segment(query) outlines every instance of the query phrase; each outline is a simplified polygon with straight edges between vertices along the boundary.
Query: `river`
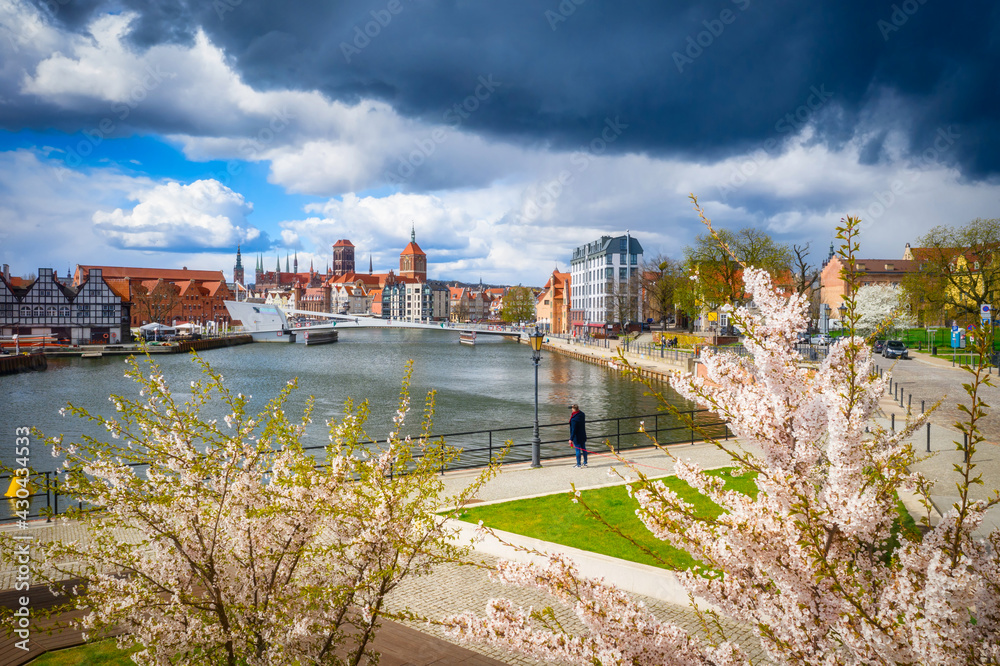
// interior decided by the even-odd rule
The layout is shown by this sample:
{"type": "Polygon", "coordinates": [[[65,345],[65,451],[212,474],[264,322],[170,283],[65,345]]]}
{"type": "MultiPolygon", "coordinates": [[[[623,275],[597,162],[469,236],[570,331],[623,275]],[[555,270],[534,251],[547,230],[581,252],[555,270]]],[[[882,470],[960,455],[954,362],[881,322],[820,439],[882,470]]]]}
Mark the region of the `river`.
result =
{"type": "MultiPolygon", "coordinates": [[[[300,413],[308,395],[316,396],[314,423],[307,431],[305,445],[322,445],[327,441],[325,421],[342,415],[345,399],[370,400],[372,414],[367,430],[371,437],[384,439],[396,410],[405,363],[414,360],[409,429],[418,428],[426,391],[436,389],[435,434],[530,426],[533,420],[534,374],[529,348],[504,338],[480,335],[475,346],[460,345],[454,332],[405,329],[342,330],[337,344],[309,347],[300,344],[262,343],[205,351],[201,356],[223,375],[229,389],[253,396],[249,407],[256,412],[290,380],[297,377],[299,387],[290,403],[290,417],[300,413]]],[[[138,387],[124,376],[126,357],[106,357],[99,359],[50,359],[47,371],[0,377],[0,455],[5,464],[13,465],[15,427],[33,426],[48,434],[65,433],[67,443],[85,433],[107,438],[107,433],[78,418],[58,415],[67,402],[107,416],[113,415],[109,394],[137,398],[138,387]]],[[[539,423],[554,425],[543,429],[542,441],[564,442],[570,402],[578,402],[590,421],[612,417],[656,413],[657,401],[644,393],[647,389],[609,369],[543,351],[539,372],[539,423]]],[[[190,382],[200,376],[200,368],[185,354],[155,356],[177,400],[190,397],[190,382]]],[[[37,471],[52,471],[58,463],[39,442],[33,441],[30,465],[37,471]]],[[[497,445],[509,436],[522,442],[530,440],[530,430],[497,435],[497,445]]]]}

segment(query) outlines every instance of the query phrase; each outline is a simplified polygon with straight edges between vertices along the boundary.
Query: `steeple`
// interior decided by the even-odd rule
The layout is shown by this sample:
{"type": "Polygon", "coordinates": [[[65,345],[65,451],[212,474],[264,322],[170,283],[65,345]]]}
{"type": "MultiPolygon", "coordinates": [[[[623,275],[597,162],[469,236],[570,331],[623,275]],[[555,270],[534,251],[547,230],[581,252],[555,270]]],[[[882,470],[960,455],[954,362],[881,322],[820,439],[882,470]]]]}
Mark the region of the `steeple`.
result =
{"type": "Polygon", "coordinates": [[[415,228],[413,223],[411,220],[411,242],[415,242],[415,228]]]}
{"type": "Polygon", "coordinates": [[[276,265],[275,272],[276,276],[281,272],[280,263],[280,259],[281,258],[276,255],[276,265]]]}
{"type": "Polygon", "coordinates": [[[293,263],[294,271],[292,272],[298,273],[297,250],[296,252],[295,250],[294,259],[294,265],[293,263]]]}
{"type": "Polygon", "coordinates": [[[286,260],[285,271],[286,273],[290,272],[289,268],[289,256],[286,250],[286,260]]]}
{"type": "Polygon", "coordinates": [[[234,282],[242,284],[245,282],[244,272],[244,268],[242,264],[240,244],[238,244],[236,263],[234,267],[233,276],[234,282]]]}
{"type": "Polygon", "coordinates": [[[373,272],[372,255],[370,254],[369,260],[370,258],[369,265],[369,274],[371,275],[373,272]]]}

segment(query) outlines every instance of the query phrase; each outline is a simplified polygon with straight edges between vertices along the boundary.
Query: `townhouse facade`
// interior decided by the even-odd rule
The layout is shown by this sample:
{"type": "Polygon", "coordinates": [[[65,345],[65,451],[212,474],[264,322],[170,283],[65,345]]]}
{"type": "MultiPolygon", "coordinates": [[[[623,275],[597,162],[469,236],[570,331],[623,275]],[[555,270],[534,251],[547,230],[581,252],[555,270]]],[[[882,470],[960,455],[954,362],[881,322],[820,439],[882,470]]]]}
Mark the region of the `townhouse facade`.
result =
{"type": "Polygon", "coordinates": [[[413,322],[424,321],[446,321],[449,317],[449,293],[447,289],[439,288],[432,288],[428,283],[398,282],[382,287],[382,298],[381,317],[413,322]]]}
{"type": "Polygon", "coordinates": [[[92,271],[85,280],[75,286],[59,280],[55,271],[50,268],[39,268],[37,276],[32,282],[20,284],[10,278],[8,266],[4,266],[0,279],[0,335],[7,337],[17,335],[46,336],[68,344],[114,344],[131,341],[130,331],[129,298],[121,283],[112,288],[111,281],[105,279],[100,269],[92,271]]]}

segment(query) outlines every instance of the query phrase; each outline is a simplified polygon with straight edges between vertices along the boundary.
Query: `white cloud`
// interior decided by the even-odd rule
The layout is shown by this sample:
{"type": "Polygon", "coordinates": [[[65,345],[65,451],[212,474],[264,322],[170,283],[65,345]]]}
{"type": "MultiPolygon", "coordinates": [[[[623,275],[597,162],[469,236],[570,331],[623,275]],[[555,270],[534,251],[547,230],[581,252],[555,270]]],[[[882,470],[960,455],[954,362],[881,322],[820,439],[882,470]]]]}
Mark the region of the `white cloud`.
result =
{"type": "Polygon", "coordinates": [[[200,180],[188,185],[170,182],[134,194],[131,198],[139,203],[127,213],[120,208],[110,212],[97,211],[93,216],[94,228],[116,245],[125,248],[189,251],[193,248],[206,249],[225,249],[256,239],[261,232],[247,223],[246,217],[254,208],[242,196],[214,180],[200,180]]]}

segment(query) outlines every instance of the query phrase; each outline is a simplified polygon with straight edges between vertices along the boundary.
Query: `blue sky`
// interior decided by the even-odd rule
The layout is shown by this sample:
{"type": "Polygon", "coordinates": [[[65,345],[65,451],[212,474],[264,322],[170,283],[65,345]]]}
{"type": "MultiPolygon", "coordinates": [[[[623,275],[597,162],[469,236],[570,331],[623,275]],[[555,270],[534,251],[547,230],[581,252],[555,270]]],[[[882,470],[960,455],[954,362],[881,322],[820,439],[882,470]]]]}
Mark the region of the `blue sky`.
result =
{"type": "Polygon", "coordinates": [[[230,276],[237,243],[247,263],[298,252],[300,267],[326,268],[333,242],[348,237],[377,270],[393,269],[413,227],[433,278],[541,285],[553,268],[566,269],[573,248],[605,234],[633,233],[651,255],[679,256],[701,230],[686,195],[695,192],[718,227],[758,226],[785,243],[811,244],[811,260],[822,262],[840,218],[853,213],[865,219],[862,255],[894,258],[933,226],[995,216],[1000,200],[999,8],[983,1],[954,6],[928,1],[819,3],[746,0],[619,4],[589,0],[489,3],[401,0],[278,3],[228,0],[20,0],[0,6],[0,258],[18,276],[48,265],[61,272],[79,263],[222,269],[230,276]]]}

